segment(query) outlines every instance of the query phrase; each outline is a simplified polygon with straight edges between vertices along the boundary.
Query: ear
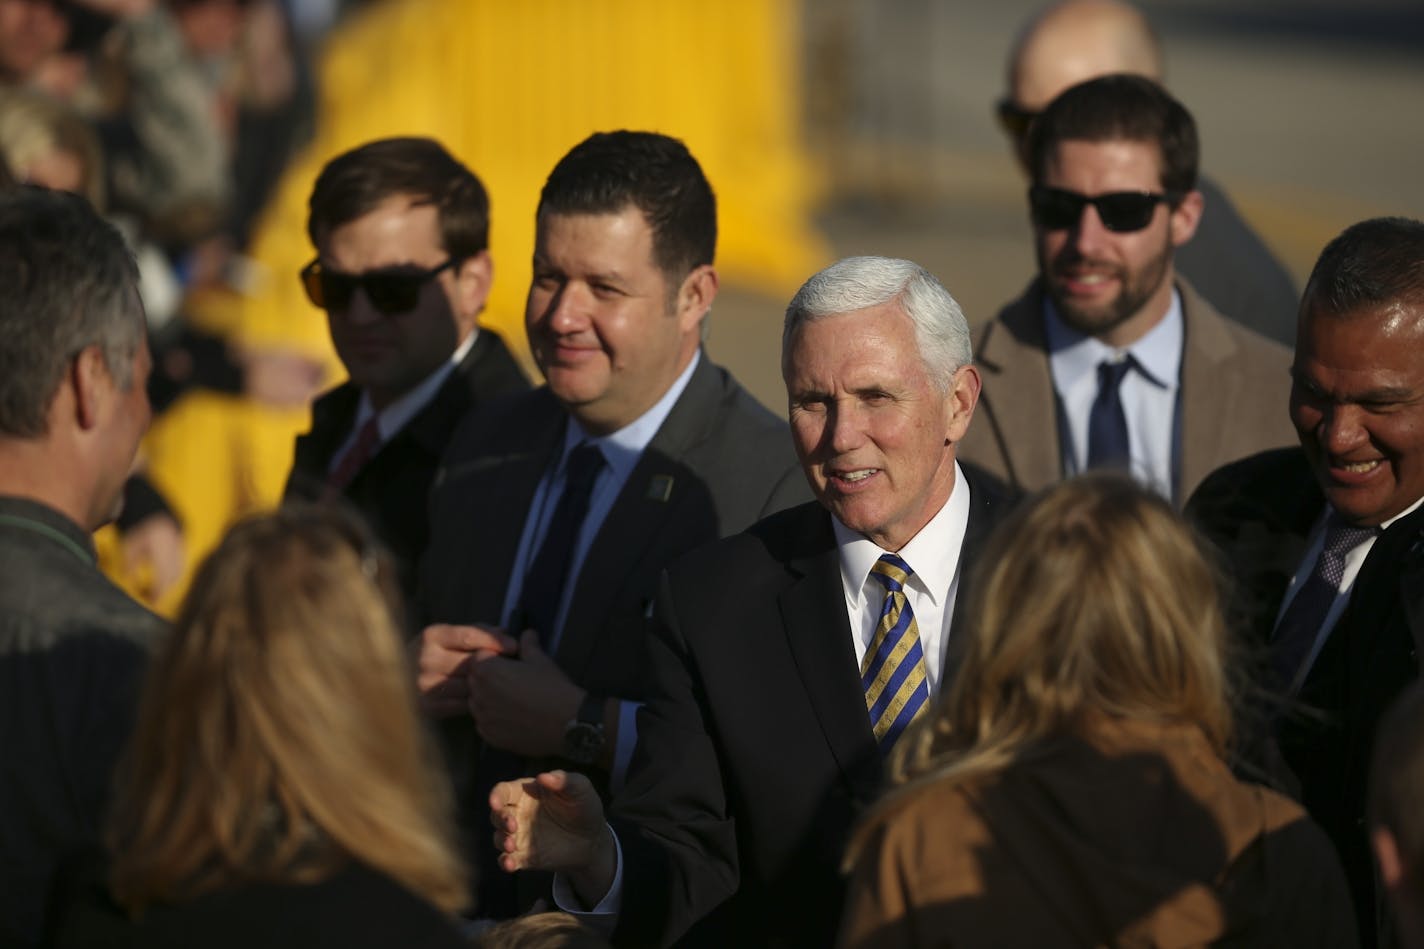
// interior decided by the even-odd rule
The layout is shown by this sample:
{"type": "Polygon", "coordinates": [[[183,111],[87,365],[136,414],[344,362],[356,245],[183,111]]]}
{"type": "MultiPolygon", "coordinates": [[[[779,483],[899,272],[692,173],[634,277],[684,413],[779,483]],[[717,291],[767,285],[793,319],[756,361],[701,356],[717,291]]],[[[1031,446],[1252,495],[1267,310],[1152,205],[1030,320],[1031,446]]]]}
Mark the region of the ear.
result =
{"type": "Polygon", "coordinates": [[[715,269],[711,264],[698,266],[685,277],[679,289],[675,306],[675,313],[684,332],[694,331],[710,309],[718,291],[719,279],[715,269]]]}
{"type": "Polygon", "coordinates": [[[970,423],[981,391],[982,381],[977,369],[973,364],[966,364],[955,371],[946,398],[947,413],[947,444],[955,444],[963,439],[970,423]]]}
{"type": "Polygon", "coordinates": [[[492,260],[487,249],[461,262],[455,272],[453,300],[457,321],[462,331],[473,327],[484,308],[492,285],[492,260]]]}
{"type": "Polygon", "coordinates": [[[97,345],[90,345],[81,350],[71,363],[66,381],[73,387],[75,419],[81,429],[90,430],[97,426],[105,404],[112,394],[114,383],[97,345]]]}
{"type": "Polygon", "coordinates": [[[1186,243],[1194,236],[1204,210],[1204,200],[1200,191],[1194,190],[1187,194],[1171,212],[1169,219],[1169,231],[1172,247],[1178,247],[1186,243]]]}

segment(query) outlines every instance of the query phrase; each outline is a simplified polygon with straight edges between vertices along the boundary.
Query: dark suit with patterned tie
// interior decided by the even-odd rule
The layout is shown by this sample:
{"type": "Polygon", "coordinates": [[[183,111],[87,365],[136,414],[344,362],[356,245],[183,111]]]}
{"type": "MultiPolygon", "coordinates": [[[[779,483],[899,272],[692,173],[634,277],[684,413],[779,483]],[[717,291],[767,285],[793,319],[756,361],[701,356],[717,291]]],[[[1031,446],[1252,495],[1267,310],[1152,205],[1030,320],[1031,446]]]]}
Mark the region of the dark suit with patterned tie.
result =
{"type": "MultiPolygon", "coordinates": [[[[1361,922],[1361,945],[1375,946],[1380,923],[1387,915],[1376,889],[1365,824],[1367,779],[1377,722],[1396,696],[1419,675],[1419,654],[1424,645],[1424,511],[1423,507],[1395,522],[1375,541],[1354,582],[1349,601],[1310,668],[1298,694],[1299,705],[1311,711],[1288,714],[1278,726],[1279,749],[1298,782],[1301,801],[1338,847],[1361,922]]],[[[1208,477],[1188,503],[1187,513],[1225,554],[1234,586],[1233,615],[1250,651],[1264,663],[1285,592],[1307,549],[1311,531],[1324,510],[1324,499],[1303,452],[1297,448],[1265,452],[1223,467],[1208,477]]]]}
{"type": "MultiPolygon", "coordinates": [[[[633,946],[666,944],[697,923],[686,939],[696,945],[829,945],[833,940],[843,898],[840,858],[851,823],[880,790],[881,758],[869,717],[842,589],[839,554],[829,514],[814,501],[772,516],[742,534],[696,551],[669,569],[660,597],[659,628],[650,659],[652,695],[640,718],[640,740],[625,790],[614,800],[614,822],[624,854],[623,905],[615,943],[633,946]]],[[[959,562],[966,572],[1011,499],[990,477],[964,465],[972,502],[959,562]]],[[[943,681],[952,678],[958,640],[950,636],[943,681]]],[[[957,628],[967,599],[962,581],[953,626],[957,628]]]]}

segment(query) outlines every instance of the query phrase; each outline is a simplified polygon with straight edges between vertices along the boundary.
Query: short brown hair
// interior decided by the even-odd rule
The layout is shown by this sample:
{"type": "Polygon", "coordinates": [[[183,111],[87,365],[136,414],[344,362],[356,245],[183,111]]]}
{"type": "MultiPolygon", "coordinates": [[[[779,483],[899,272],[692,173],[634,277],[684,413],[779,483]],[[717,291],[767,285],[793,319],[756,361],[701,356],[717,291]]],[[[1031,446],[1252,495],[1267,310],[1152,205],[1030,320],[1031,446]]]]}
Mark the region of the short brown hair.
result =
{"type": "Polygon", "coordinates": [[[433,205],[437,208],[443,248],[458,262],[487,250],[490,208],[488,194],[477,176],[433,139],[416,137],[399,137],[372,141],[331,159],[318,175],[309,202],[308,233],[314,246],[319,248],[331,231],[366,214],[394,195],[409,195],[417,205],[433,205]]]}
{"type": "Polygon", "coordinates": [[[609,943],[596,933],[584,926],[571,914],[558,912],[547,912],[529,915],[495,925],[480,936],[475,945],[479,949],[608,949],[609,943]]]}

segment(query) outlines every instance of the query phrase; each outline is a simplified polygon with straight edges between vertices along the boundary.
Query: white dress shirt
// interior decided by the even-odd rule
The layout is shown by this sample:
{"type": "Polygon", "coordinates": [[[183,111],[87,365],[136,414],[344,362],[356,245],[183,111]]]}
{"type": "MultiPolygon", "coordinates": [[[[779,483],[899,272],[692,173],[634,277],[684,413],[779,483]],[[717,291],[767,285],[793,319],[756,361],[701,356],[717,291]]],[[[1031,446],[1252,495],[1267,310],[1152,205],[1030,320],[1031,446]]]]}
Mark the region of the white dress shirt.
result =
{"type": "Polygon", "coordinates": [[[1102,361],[1117,362],[1131,355],[1139,369],[1125,374],[1119,391],[1128,430],[1132,474],[1139,482],[1164,497],[1172,498],[1175,476],[1173,460],[1175,424],[1185,332],[1181,298],[1174,288],[1167,314],[1142,337],[1124,349],[1117,349],[1067,326],[1049,298],[1044,297],[1044,319],[1052,380],[1069,431],[1063,447],[1063,471],[1069,476],[1087,470],[1089,416],[1098,392],[1098,366],[1102,361]]]}
{"type": "MultiPolygon", "coordinates": [[[[951,619],[959,585],[960,553],[966,531],[970,504],[970,490],[956,462],[953,493],[939,511],[897,554],[914,572],[904,590],[917,625],[925,659],[929,691],[932,697],[939,694],[951,619]]],[[[871,576],[871,569],[885,551],[864,536],[846,527],[832,516],[832,524],[839,552],[841,582],[859,668],[876,631],[885,596],[885,587],[871,576]]]]}
{"type": "MultiPolygon", "coordinates": [[[[1421,497],[1399,514],[1381,523],[1379,532],[1368,537],[1349,551],[1344,558],[1344,567],[1339,590],[1333,599],[1307,656],[1290,687],[1290,693],[1296,692],[1304,681],[1334,627],[1348,604],[1353,586],[1363,564],[1379,535],[1391,525],[1419,508],[1424,501],[1421,497]]],[[[1331,510],[1328,504],[1313,526],[1306,551],[1288,587],[1276,619],[1277,626],[1286,610],[1310,577],[1323,550],[1327,524],[1331,510]]]]}

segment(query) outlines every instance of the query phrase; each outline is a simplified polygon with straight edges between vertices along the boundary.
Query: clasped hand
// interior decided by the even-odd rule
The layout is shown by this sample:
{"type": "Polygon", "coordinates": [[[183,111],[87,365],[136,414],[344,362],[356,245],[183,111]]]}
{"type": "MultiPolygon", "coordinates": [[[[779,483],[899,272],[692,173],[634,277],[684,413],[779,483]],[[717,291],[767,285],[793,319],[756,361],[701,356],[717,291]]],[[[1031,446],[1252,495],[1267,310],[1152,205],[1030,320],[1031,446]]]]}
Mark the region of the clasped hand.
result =
{"type": "Polygon", "coordinates": [[[423,709],[434,718],[470,714],[482,739],[492,746],[526,756],[551,756],[561,752],[566,724],[574,718],[584,694],[543,650],[534,630],[525,630],[517,641],[499,626],[435,624],[422,631],[417,662],[419,692],[423,709]]]}

